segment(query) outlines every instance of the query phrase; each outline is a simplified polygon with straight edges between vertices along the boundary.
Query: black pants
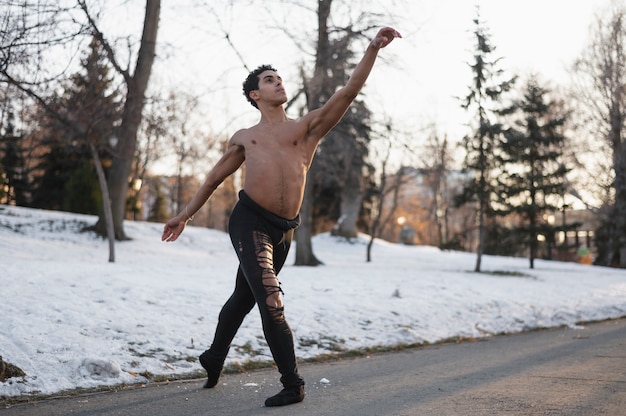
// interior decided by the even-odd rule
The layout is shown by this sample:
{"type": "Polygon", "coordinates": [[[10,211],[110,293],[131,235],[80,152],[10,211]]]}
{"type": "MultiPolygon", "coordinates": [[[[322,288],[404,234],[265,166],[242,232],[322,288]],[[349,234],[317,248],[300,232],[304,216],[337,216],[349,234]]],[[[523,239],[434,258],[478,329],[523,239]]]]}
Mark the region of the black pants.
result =
{"type": "Polygon", "coordinates": [[[284,307],[268,306],[267,297],[278,292],[283,293],[276,278],[286,260],[295,229],[300,223],[299,216],[292,220],[287,220],[277,216],[262,208],[241,191],[239,195],[240,199],[230,216],[229,231],[232,243],[240,262],[234,291],[220,312],[215,337],[210,349],[215,356],[226,358],[231,343],[243,320],[256,303],[260,312],[265,338],[281,376],[281,382],[285,387],[303,385],[304,381],[298,373],[294,349],[293,335],[284,315],[284,307]]]}

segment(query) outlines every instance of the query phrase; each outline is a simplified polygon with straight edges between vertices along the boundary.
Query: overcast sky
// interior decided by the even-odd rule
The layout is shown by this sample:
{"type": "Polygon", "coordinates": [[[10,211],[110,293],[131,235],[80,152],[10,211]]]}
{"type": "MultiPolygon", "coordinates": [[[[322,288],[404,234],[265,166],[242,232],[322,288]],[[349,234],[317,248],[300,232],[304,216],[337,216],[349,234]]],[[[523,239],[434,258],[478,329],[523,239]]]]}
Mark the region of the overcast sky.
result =
{"type": "MultiPolygon", "coordinates": [[[[394,25],[405,37],[395,41],[382,51],[364,91],[367,104],[382,117],[392,119],[395,125],[409,131],[418,131],[429,123],[435,123],[439,132],[457,141],[466,131],[464,125],[469,117],[460,107],[456,97],[466,95],[472,72],[466,64],[472,59],[474,19],[477,3],[496,50],[494,57],[502,57],[501,68],[521,76],[537,72],[544,81],[553,86],[568,85],[567,69],[584,48],[589,38],[589,27],[596,13],[608,7],[611,0],[477,0],[397,1],[369,2],[372,11],[381,11],[401,17],[394,19],[381,17],[380,26],[394,25]]],[[[157,51],[160,61],[153,76],[153,87],[162,89],[168,84],[181,91],[188,90],[201,95],[204,103],[201,123],[213,132],[230,136],[237,130],[258,122],[258,112],[246,102],[241,93],[241,83],[247,74],[244,62],[250,69],[267,62],[275,65],[283,77],[289,95],[298,88],[298,66],[303,62],[312,68],[312,58],[296,48],[293,40],[286,33],[270,28],[289,24],[297,29],[290,29],[304,42],[314,42],[316,20],[314,13],[293,5],[288,0],[272,0],[263,2],[219,0],[211,3],[216,14],[210,14],[208,6],[201,8],[191,6],[191,0],[172,2],[164,2],[157,51]],[[230,44],[222,35],[227,32],[230,38],[230,44]]],[[[127,13],[129,21],[140,23],[143,16],[139,13],[127,13]]],[[[125,26],[116,21],[116,27],[128,31],[125,26]]],[[[310,0],[312,11],[317,3],[310,0]]]]}

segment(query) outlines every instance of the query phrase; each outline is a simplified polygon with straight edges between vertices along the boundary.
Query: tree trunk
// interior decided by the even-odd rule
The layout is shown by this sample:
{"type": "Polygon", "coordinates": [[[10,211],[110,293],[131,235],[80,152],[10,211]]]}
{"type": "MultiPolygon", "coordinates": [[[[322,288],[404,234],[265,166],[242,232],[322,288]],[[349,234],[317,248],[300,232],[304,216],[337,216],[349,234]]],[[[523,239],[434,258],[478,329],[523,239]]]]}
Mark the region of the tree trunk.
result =
{"type": "Polygon", "coordinates": [[[485,208],[484,208],[486,204],[482,201],[478,204],[480,205],[478,215],[478,241],[477,254],[475,268],[474,272],[480,272],[481,268],[482,256],[484,248],[485,232],[484,228],[485,228],[484,222],[485,208]]]}
{"type": "Polygon", "coordinates": [[[334,234],[348,238],[355,238],[357,235],[357,223],[363,197],[362,192],[362,177],[360,169],[350,169],[347,175],[346,181],[341,192],[341,203],[340,205],[342,221],[338,225],[334,234]]]}
{"type": "Polygon", "coordinates": [[[106,224],[107,237],[109,244],[109,262],[115,262],[115,234],[113,224],[113,218],[111,206],[111,202],[106,179],[102,164],[99,157],[97,148],[93,142],[89,139],[89,145],[92,156],[97,173],[98,178],[101,191],[103,208],[103,212],[106,224]]]}
{"type": "MultiPolygon", "coordinates": [[[[296,230],[295,237],[296,244],[295,261],[295,266],[316,266],[323,263],[314,255],[312,248],[312,234],[313,220],[312,216],[313,208],[313,197],[312,186],[306,185],[302,205],[300,213],[302,221],[300,227],[296,230]]],[[[313,164],[307,175],[307,183],[310,184],[309,178],[312,174],[315,164],[313,164]]]]}
{"type": "MultiPolygon", "coordinates": [[[[381,177],[381,181],[379,189],[376,210],[370,230],[370,237],[366,251],[366,262],[371,262],[372,258],[372,249],[374,241],[378,234],[381,222],[386,188],[386,166],[389,156],[389,152],[382,165],[381,177]]],[[[397,202],[397,197],[394,201],[394,209],[397,202]]]]}
{"type": "Polygon", "coordinates": [[[626,268],[626,239],[625,235],[626,231],[626,147],[622,141],[622,127],[621,123],[614,133],[614,167],[615,177],[614,181],[615,193],[615,206],[614,210],[616,214],[613,219],[614,223],[616,240],[615,243],[614,257],[619,257],[619,268],[626,268]]]}
{"type": "Polygon", "coordinates": [[[535,229],[535,224],[531,222],[531,230],[533,230],[530,234],[531,238],[530,240],[529,255],[529,267],[530,269],[534,269],[534,261],[536,257],[537,249],[537,233],[534,231],[535,229]]]}
{"type": "MultiPolygon", "coordinates": [[[[134,74],[126,78],[127,94],[121,124],[119,128],[117,138],[118,144],[114,151],[114,155],[109,174],[109,188],[113,218],[115,237],[119,240],[127,239],[123,226],[126,209],[126,200],[129,184],[129,179],[137,143],[137,131],[141,121],[146,91],[148,84],[155,55],[155,50],[160,10],[160,0],[146,0],[146,8],[143,31],[134,74]]],[[[101,216],[96,227],[98,231],[103,233],[106,223],[101,216]]]]}
{"type": "MultiPolygon", "coordinates": [[[[332,0],[318,0],[318,30],[317,53],[314,75],[306,87],[308,89],[307,94],[307,109],[311,111],[319,106],[323,96],[323,88],[327,77],[326,70],[328,63],[329,43],[327,23],[329,17],[332,0]]],[[[295,265],[315,266],[323,263],[313,254],[312,243],[312,234],[313,220],[312,216],[313,210],[313,194],[312,189],[314,182],[316,166],[315,162],[313,162],[307,175],[307,180],[300,214],[302,219],[302,223],[295,235],[296,245],[296,252],[295,265]]]]}

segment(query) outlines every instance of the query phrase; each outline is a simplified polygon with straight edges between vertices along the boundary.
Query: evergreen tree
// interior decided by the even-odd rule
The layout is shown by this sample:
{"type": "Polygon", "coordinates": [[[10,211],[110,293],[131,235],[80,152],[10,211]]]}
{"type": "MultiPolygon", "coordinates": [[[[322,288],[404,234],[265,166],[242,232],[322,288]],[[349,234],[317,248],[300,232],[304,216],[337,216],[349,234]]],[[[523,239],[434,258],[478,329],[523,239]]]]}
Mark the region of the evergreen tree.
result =
{"type": "Polygon", "coordinates": [[[557,102],[549,98],[549,91],[541,86],[536,77],[532,77],[525,86],[523,97],[516,102],[515,124],[505,132],[498,157],[504,171],[500,181],[499,201],[502,207],[499,213],[505,215],[516,214],[522,220],[515,233],[529,249],[530,268],[534,268],[534,259],[538,257],[538,236],[543,235],[549,243],[554,241],[553,237],[557,231],[568,229],[563,225],[558,227],[546,221],[544,217],[562,208],[557,205],[566,189],[565,176],[569,170],[563,162],[563,146],[566,140],[563,131],[567,118],[557,102]]]}
{"type": "Polygon", "coordinates": [[[515,82],[515,78],[504,79],[503,71],[498,67],[499,59],[492,58],[495,48],[491,45],[489,36],[486,29],[478,16],[474,21],[475,27],[474,34],[476,42],[474,54],[474,62],[470,64],[473,74],[473,79],[462,105],[465,110],[474,112],[473,131],[470,135],[464,136],[463,143],[466,153],[466,157],[463,165],[464,169],[474,173],[474,179],[466,183],[462,192],[456,199],[456,206],[474,202],[477,206],[477,218],[478,238],[476,272],[481,271],[481,261],[485,246],[487,217],[493,219],[492,212],[492,203],[494,199],[496,187],[495,174],[496,160],[493,156],[497,151],[503,128],[498,119],[508,111],[502,103],[505,93],[509,91],[515,82]]]}
{"type": "Polygon", "coordinates": [[[57,111],[80,125],[87,137],[78,137],[76,131],[57,119],[53,119],[44,113],[42,117],[44,127],[42,143],[48,150],[38,167],[43,173],[37,178],[37,186],[33,198],[33,205],[40,208],[66,210],[83,213],[96,214],[100,212],[102,200],[89,145],[90,140],[99,150],[99,156],[104,165],[108,165],[111,157],[107,150],[109,140],[113,135],[114,126],[119,122],[119,105],[116,92],[110,91],[112,83],[100,44],[94,38],[88,55],[82,61],[83,70],[74,75],[66,87],[64,95],[55,100],[53,104],[57,111]]]}
{"type": "Polygon", "coordinates": [[[102,204],[102,199],[97,178],[94,170],[93,163],[89,160],[85,160],[83,164],[73,171],[65,183],[64,191],[67,197],[63,198],[63,203],[62,210],[64,211],[87,214],[94,214],[98,213],[102,204]]]}
{"type": "Polygon", "coordinates": [[[3,130],[0,139],[0,149],[2,156],[0,167],[0,200],[5,200],[7,204],[12,203],[19,206],[28,206],[30,197],[30,184],[28,178],[28,171],[20,143],[23,139],[23,135],[16,134],[14,124],[14,115],[10,108],[7,113],[6,126],[3,130]]]}
{"type": "MultiPolygon", "coordinates": [[[[87,149],[79,146],[65,144],[61,138],[53,136],[57,132],[47,128],[45,134],[40,144],[48,149],[37,164],[36,169],[44,172],[35,178],[35,187],[32,200],[31,205],[36,208],[55,210],[63,210],[67,205],[65,201],[75,196],[66,194],[66,184],[83,163],[85,163],[89,158],[87,149]]],[[[85,197],[79,195],[79,199],[85,197]]],[[[93,212],[87,212],[90,214],[96,214],[93,212]]]]}

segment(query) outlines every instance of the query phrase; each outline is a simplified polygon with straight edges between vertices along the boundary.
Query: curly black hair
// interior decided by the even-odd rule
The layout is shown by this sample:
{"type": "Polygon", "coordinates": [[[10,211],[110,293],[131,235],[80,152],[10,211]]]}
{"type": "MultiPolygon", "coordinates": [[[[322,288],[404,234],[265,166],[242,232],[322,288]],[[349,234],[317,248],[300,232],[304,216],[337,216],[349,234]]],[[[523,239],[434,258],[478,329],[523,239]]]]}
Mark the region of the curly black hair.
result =
{"type": "Polygon", "coordinates": [[[243,93],[246,98],[254,107],[258,109],[256,102],[249,96],[250,92],[259,88],[259,75],[263,72],[268,70],[278,72],[273,66],[269,65],[261,65],[254,70],[250,72],[246,79],[243,83],[243,93]]]}

